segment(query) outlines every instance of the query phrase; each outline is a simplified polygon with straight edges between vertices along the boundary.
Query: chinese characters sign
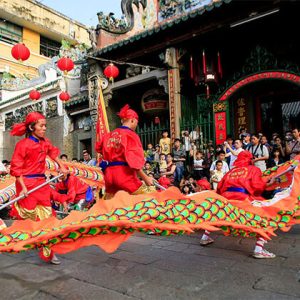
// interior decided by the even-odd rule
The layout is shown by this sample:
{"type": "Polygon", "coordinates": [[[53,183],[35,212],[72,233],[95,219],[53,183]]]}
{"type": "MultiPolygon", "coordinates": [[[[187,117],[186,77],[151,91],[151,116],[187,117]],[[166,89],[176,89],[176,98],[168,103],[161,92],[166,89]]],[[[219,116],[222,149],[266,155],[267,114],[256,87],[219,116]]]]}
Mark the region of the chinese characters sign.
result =
{"type": "Polygon", "coordinates": [[[240,128],[244,128],[247,130],[249,127],[249,110],[248,103],[244,98],[240,98],[235,101],[234,112],[235,131],[235,135],[238,136],[239,130],[240,128]]]}
{"type": "Polygon", "coordinates": [[[226,139],[226,112],[219,112],[215,113],[215,125],[216,143],[217,145],[222,144],[226,139]]]}

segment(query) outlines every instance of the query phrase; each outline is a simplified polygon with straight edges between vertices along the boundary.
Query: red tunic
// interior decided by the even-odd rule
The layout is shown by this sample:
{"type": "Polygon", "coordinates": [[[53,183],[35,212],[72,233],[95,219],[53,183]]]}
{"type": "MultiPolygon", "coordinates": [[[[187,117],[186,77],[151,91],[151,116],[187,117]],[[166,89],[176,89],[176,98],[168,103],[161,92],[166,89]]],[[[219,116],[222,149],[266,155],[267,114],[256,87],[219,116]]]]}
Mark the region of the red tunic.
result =
{"type": "Polygon", "coordinates": [[[253,199],[263,199],[261,196],[262,192],[264,191],[267,183],[263,181],[262,176],[262,172],[258,167],[254,166],[248,166],[246,167],[236,167],[231,170],[226,174],[218,185],[217,192],[228,199],[237,200],[244,200],[248,198],[253,199]],[[231,188],[241,188],[247,191],[247,193],[241,192],[237,192],[229,191],[227,190],[231,188]]]}
{"type": "MultiPolygon", "coordinates": [[[[47,155],[54,160],[59,156],[59,149],[53,146],[48,139],[39,140],[31,136],[32,137],[21,139],[16,145],[11,162],[10,174],[16,177],[23,176],[24,183],[29,191],[35,187],[45,182],[45,177],[36,177],[30,178],[24,177],[24,175],[45,174],[46,167],[45,164],[47,155]]],[[[51,206],[50,199],[50,186],[47,185],[34,192],[24,199],[18,202],[19,206],[28,210],[34,210],[37,205],[51,206]]],[[[16,191],[18,196],[22,190],[22,188],[18,181],[16,181],[16,191]]]]}
{"type": "Polygon", "coordinates": [[[106,192],[113,194],[120,190],[124,190],[130,193],[136,192],[143,183],[137,178],[137,171],[143,168],[145,162],[143,148],[139,136],[132,130],[125,126],[122,126],[103,136],[102,140],[97,146],[97,152],[102,153],[103,159],[109,162],[126,162],[129,166],[113,166],[107,167],[104,173],[106,192]]]}
{"type": "Polygon", "coordinates": [[[71,175],[69,175],[67,179],[64,181],[58,182],[56,185],[56,191],[66,191],[67,193],[67,202],[76,203],[80,200],[85,198],[86,192],[89,187],[88,185],[75,176],[71,175]]]}

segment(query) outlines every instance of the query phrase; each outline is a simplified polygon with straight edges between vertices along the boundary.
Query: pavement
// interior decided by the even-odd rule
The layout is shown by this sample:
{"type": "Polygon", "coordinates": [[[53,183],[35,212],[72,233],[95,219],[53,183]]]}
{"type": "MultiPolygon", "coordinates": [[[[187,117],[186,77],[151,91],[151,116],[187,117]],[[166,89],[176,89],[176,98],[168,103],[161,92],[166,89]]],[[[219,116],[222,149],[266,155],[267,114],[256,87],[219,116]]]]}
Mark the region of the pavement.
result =
{"type": "Polygon", "coordinates": [[[208,299],[212,300],[217,299],[276,299],[285,300],[300,299],[300,226],[297,226],[287,233],[281,233],[268,244],[267,248],[278,255],[275,259],[263,260],[255,259],[250,256],[255,240],[230,237],[225,237],[220,234],[213,234],[216,243],[204,248],[199,245],[200,233],[187,236],[164,237],[149,235],[135,234],[113,254],[107,254],[96,247],[83,248],[75,252],[59,256],[62,262],[60,266],[50,265],[40,261],[35,251],[18,254],[0,254],[0,299],[64,299],[69,300],[90,299],[112,300],[139,299],[208,299]]]}

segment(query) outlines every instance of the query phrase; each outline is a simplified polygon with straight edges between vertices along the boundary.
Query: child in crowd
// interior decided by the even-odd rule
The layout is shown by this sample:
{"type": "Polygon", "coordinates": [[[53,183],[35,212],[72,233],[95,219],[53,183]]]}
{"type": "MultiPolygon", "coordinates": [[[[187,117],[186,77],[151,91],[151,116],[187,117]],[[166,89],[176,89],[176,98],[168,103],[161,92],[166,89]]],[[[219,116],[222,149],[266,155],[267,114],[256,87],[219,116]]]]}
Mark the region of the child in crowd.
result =
{"type": "Polygon", "coordinates": [[[162,173],[166,172],[167,166],[167,164],[165,154],[160,154],[159,169],[160,173],[162,173]]]}
{"type": "Polygon", "coordinates": [[[148,174],[153,173],[151,165],[149,161],[146,161],[144,166],[143,170],[146,175],[150,175],[148,174]]]}
{"type": "Polygon", "coordinates": [[[221,160],[219,160],[216,162],[216,166],[215,170],[212,171],[211,177],[211,181],[213,190],[217,190],[218,183],[220,182],[224,175],[224,172],[222,171],[223,163],[221,160]]]}
{"type": "Polygon", "coordinates": [[[204,170],[203,163],[203,152],[199,151],[196,154],[196,158],[194,160],[193,168],[194,172],[194,176],[196,180],[197,180],[201,179],[204,175],[203,168],[204,170]]]}
{"type": "Polygon", "coordinates": [[[160,159],[160,146],[157,144],[155,147],[154,156],[154,160],[152,160],[156,163],[159,163],[160,159]]]}
{"type": "Polygon", "coordinates": [[[150,142],[147,146],[147,150],[145,151],[145,155],[146,161],[150,162],[151,164],[154,160],[154,149],[152,144],[150,142]]]}
{"type": "Polygon", "coordinates": [[[164,130],[162,134],[162,137],[159,142],[160,150],[161,153],[166,155],[170,153],[171,153],[171,140],[168,136],[168,131],[166,130],[164,130]]]}

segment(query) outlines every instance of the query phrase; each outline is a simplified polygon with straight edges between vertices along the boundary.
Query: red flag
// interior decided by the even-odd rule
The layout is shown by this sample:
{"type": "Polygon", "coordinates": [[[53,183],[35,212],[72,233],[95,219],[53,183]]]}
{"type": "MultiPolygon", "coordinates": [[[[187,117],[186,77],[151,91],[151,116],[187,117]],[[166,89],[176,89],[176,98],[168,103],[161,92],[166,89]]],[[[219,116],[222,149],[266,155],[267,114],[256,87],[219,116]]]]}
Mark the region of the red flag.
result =
{"type": "Polygon", "coordinates": [[[218,59],[218,73],[221,79],[222,79],[223,75],[221,62],[220,53],[219,52],[217,53],[218,59]]]}

